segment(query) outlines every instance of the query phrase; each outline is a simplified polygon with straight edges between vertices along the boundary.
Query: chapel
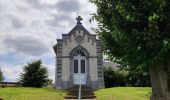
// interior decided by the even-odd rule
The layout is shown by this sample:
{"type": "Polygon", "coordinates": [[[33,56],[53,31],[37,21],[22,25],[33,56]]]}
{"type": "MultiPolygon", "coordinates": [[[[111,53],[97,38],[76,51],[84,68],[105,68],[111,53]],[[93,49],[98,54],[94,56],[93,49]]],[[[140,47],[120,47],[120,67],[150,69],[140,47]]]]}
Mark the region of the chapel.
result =
{"type": "Polygon", "coordinates": [[[73,29],[67,34],[62,34],[62,38],[61,39],[57,39],[57,43],[53,46],[54,51],[56,55],[56,61],[55,80],[55,87],[61,89],[67,89],[75,85],[84,85],[90,87],[94,89],[100,88],[104,88],[104,80],[102,64],[103,59],[102,56],[101,43],[99,39],[97,39],[95,34],[91,34],[82,24],[82,20],[81,16],[76,17],[77,23],[73,29]]]}

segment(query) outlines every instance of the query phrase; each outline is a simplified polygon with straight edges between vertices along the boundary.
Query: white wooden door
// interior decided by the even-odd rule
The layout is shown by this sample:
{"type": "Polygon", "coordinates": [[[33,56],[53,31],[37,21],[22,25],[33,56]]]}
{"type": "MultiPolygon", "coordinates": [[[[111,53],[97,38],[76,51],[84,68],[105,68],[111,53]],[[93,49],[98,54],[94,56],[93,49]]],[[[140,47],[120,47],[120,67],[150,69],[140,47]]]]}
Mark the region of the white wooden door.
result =
{"type": "Polygon", "coordinates": [[[86,83],[86,75],[87,77],[86,72],[86,61],[84,56],[77,55],[79,56],[75,56],[74,59],[74,76],[73,74],[74,80],[74,84],[77,85],[81,84],[85,85],[86,83]]]}

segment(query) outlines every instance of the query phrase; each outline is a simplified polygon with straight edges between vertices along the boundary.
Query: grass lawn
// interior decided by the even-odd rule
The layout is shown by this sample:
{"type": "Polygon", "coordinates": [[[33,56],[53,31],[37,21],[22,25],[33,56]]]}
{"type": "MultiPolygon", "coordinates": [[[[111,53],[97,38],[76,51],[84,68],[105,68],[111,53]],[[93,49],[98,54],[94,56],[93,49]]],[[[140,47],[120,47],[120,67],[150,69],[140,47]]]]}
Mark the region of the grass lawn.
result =
{"type": "MultiPolygon", "coordinates": [[[[0,88],[0,97],[2,97],[6,100],[63,100],[65,95],[66,95],[66,91],[53,89],[51,88],[24,88],[21,87],[17,88],[0,88]]],[[[96,97],[97,95],[97,100],[149,100],[149,93],[151,90],[151,88],[147,88],[131,87],[114,87],[116,88],[100,89],[96,91],[95,90],[96,97]]]]}
{"type": "Polygon", "coordinates": [[[97,100],[149,100],[151,89],[152,88],[144,87],[114,87],[116,88],[101,89],[100,89],[96,91],[95,90],[96,97],[97,95],[97,100]]]}
{"type": "Polygon", "coordinates": [[[50,88],[24,88],[21,87],[17,88],[0,88],[0,97],[2,97],[6,100],[63,100],[64,98],[64,94],[65,96],[66,92],[62,90],[58,90],[50,88]]]}

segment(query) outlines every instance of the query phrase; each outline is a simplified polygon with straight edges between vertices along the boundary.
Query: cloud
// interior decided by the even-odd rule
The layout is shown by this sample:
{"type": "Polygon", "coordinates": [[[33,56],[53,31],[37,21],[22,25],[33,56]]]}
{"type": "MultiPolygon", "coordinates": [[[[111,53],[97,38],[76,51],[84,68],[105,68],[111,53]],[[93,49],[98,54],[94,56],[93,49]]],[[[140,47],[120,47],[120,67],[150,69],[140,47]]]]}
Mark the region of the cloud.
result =
{"type": "Polygon", "coordinates": [[[26,0],[26,2],[27,2],[33,7],[38,9],[39,8],[43,7],[43,5],[41,1],[42,0],[26,0]]]}
{"type": "MultiPolygon", "coordinates": [[[[13,65],[7,64],[0,62],[1,66],[1,71],[2,69],[3,74],[5,77],[5,81],[11,81],[9,82],[13,81],[11,82],[15,81],[13,82],[19,81],[20,77],[20,75],[23,71],[24,64],[13,65]]],[[[54,64],[43,64],[48,70],[48,72],[49,78],[53,80],[53,84],[55,80],[55,68],[54,64]]]]}
{"type": "Polygon", "coordinates": [[[24,20],[21,19],[16,17],[17,16],[13,16],[13,18],[11,15],[11,21],[12,27],[18,29],[19,28],[23,28],[25,25],[24,20]]]}
{"type": "Polygon", "coordinates": [[[31,36],[27,35],[23,36],[25,35],[21,36],[9,36],[5,38],[3,42],[4,42],[7,47],[12,49],[18,52],[24,53],[35,56],[38,56],[49,51],[49,48],[47,44],[45,44],[42,40],[41,42],[41,38],[31,36]]]}
{"type": "Polygon", "coordinates": [[[80,11],[81,7],[81,4],[76,0],[64,0],[59,2],[55,5],[56,7],[59,11],[68,13],[80,11]]]}
{"type": "Polygon", "coordinates": [[[48,70],[48,72],[49,78],[53,80],[53,84],[55,81],[55,65],[53,64],[51,65],[45,65],[48,70]]]}
{"type": "Polygon", "coordinates": [[[50,26],[54,27],[58,26],[56,27],[62,27],[67,28],[68,26],[72,26],[70,25],[74,23],[74,18],[73,20],[70,16],[66,15],[56,15],[54,14],[52,19],[47,19],[45,23],[50,26]]]}
{"type": "Polygon", "coordinates": [[[0,63],[2,65],[5,76],[10,81],[17,80],[18,76],[23,64],[32,59],[42,59],[49,69],[50,77],[54,80],[55,72],[55,56],[54,52],[52,48],[55,43],[56,45],[56,39],[61,37],[63,33],[65,34],[69,32],[76,24],[76,20],[77,12],[83,17],[83,25],[92,33],[91,27],[96,26],[89,23],[88,21],[92,12],[95,12],[95,7],[88,2],[90,0],[0,0],[0,20],[1,24],[0,31],[0,61],[4,63],[4,66],[0,63]]]}
{"type": "Polygon", "coordinates": [[[19,76],[22,71],[22,67],[24,66],[20,65],[17,65],[17,66],[6,64],[2,64],[0,61],[1,67],[1,71],[2,69],[3,74],[5,77],[5,81],[11,81],[9,82],[13,81],[11,82],[15,81],[14,82],[19,80],[19,76]]]}
{"type": "Polygon", "coordinates": [[[28,3],[32,8],[39,10],[46,9],[53,9],[55,4],[59,1],[57,0],[25,0],[27,4],[28,3]]]}

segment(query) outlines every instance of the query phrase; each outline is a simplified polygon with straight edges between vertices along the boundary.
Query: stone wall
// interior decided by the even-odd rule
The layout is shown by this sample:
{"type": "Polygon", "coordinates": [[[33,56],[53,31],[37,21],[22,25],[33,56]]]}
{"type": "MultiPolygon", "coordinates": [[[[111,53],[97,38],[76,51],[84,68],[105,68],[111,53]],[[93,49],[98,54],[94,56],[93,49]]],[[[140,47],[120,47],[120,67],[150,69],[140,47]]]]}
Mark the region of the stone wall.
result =
{"type": "Polygon", "coordinates": [[[76,35],[74,35],[74,34],[70,36],[71,38],[66,40],[65,44],[64,42],[63,45],[63,56],[67,56],[71,55],[69,54],[73,48],[74,48],[79,45],[80,45],[85,48],[86,48],[90,55],[91,56],[97,56],[96,51],[96,45],[95,47],[96,43],[93,43],[92,40],[89,39],[89,36],[85,35],[83,35],[83,31],[80,31],[80,34],[77,30],[76,32],[76,35]],[[83,36],[84,38],[84,42],[82,44],[78,44],[75,39],[76,37],[77,36],[83,36]]]}

